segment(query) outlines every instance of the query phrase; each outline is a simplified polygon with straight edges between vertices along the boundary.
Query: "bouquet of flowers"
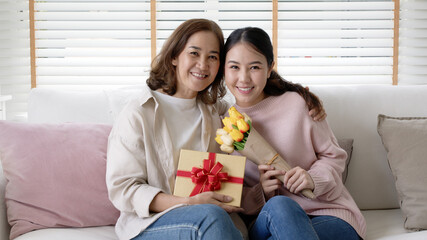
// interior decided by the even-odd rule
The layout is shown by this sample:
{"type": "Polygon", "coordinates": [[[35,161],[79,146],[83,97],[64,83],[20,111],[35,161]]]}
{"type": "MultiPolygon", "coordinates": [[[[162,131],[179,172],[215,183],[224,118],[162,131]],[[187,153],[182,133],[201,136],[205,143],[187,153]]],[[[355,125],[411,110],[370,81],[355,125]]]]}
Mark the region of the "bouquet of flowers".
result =
{"type": "MultiPolygon", "coordinates": [[[[244,112],[243,114],[239,113],[235,107],[231,107],[228,111],[230,117],[225,117],[223,120],[224,127],[217,130],[217,135],[215,139],[220,146],[221,150],[227,153],[231,153],[236,150],[258,165],[264,164],[273,166],[277,169],[289,171],[291,167],[263,137],[252,127],[251,120],[244,112]]],[[[306,198],[314,199],[315,197],[313,193],[310,189],[305,189],[301,192],[306,198]]],[[[276,177],[284,183],[284,175],[276,177]]]]}

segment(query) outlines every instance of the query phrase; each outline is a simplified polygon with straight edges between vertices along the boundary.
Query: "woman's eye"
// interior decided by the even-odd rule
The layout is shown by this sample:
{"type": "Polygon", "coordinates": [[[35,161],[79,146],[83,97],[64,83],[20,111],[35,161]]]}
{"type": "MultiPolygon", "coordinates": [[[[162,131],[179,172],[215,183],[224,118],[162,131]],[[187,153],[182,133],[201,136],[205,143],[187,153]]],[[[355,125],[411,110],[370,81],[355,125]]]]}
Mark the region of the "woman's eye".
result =
{"type": "Polygon", "coordinates": [[[198,52],[190,52],[190,55],[198,56],[198,52]]]}
{"type": "Polygon", "coordinates": [[[217,60],[218,58],[218,57],[214,55],[209,57],[209,58],[213,60],[217,60]]]}
{"type": "Polygon", "coordinates": [[[230,69],[238,69],[238,66],[234,65],[229,66],[230,69]]]}
{"type": "Polygon", "coordinates": [[[253,66],[249,69],[260,69],[259,66],[253,66]]]}

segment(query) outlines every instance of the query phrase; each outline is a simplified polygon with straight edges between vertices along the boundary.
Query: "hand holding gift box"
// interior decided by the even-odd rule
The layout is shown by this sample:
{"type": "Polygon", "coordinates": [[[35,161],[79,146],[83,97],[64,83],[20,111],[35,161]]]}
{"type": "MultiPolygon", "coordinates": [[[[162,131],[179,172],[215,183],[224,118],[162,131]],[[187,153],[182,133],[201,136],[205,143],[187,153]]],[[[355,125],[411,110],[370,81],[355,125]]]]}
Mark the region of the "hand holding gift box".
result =
{"type": "Polygon", "coordinates": [[[199,193],[209,191],[214,191],[221,194],[230,196],[234,199],[226,204],[238,207],[240,207],[243,185],[243,181],[246,159],[246,157],[195,151],[189,150],[181,150],[180,155],[176,180],[175,182],[174,195],[185,197],[197,195],[199,193]]]}
{"type": "MultiPolygon", "coordinates": [[[[264,164],[273,166],[276,169],[288,171],[292,168],[277,152],[251,125],[251,120],[245,113],[241,114],[233,106],[229,110],[230,117],[223,118],[224,128],[217,130],[217,135],[215,139],[220,146],[221,150],[228,153],[231,153],[236,150],[243,155],[249,158],[250,160],[259,165],[264,164]]],[[[313,199],[316,197],[310,189],[305,189],[301,193],[308,198],[313,199]]],[[[284,175],[280,175],[276,177],[284,183],[284,175]]]]}

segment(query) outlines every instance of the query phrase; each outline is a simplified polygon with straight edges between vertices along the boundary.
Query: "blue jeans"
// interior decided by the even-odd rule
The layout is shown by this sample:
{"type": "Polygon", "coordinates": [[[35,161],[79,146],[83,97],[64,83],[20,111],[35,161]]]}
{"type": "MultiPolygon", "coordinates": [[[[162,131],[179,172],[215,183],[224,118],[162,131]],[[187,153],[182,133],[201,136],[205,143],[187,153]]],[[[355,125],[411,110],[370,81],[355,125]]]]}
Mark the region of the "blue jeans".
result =
{"type": "Polygon", "coordinates": [[[199,204],[201,205],[196,205],[181,207],[172,210],[163,215],[132,240],[161,239],[171,240],[174,239],[202,239],[206,240],[215,239],[228,240],[242,239],[241,234],[234,224],[227,212],[220,207],[212,204],[199,204]]]}
{"type": "Polygon", "coordinates": [[[288,197],[282,196],[277,196],[272,198],[266,203],[249,232],[250,238],[256,240],[268,239],[317,240],[336,240],[340,239],[351,240],[359,240],[359,236],[352,226],[343,220],[333,216],[308,216],[298,203],[288,197]]]}

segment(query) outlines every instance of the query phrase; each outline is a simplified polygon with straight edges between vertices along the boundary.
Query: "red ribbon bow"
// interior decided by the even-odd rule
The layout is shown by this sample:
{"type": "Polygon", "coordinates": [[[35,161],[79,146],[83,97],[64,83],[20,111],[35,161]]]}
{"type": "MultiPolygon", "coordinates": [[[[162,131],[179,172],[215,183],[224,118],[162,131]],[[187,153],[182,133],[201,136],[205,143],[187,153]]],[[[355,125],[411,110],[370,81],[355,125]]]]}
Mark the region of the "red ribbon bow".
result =
{"type": "Polygon", "coordinates": [[[197,195],[199,193],[209,191],[213,191],[221,189],[221,182],[226,182],[243,183],[243,178],[229,177],[227,172],[220,172],[223,168],[222,164],[218,162],[215,163],[215,153],[209,153],[209,158],[203,160],[203,168],[193,167],[191,172],[178,170],[177,172],[177,176],[188,177],[192,178],[192,182],[196,184],[190,195],[191,196],[197,195]]]}

